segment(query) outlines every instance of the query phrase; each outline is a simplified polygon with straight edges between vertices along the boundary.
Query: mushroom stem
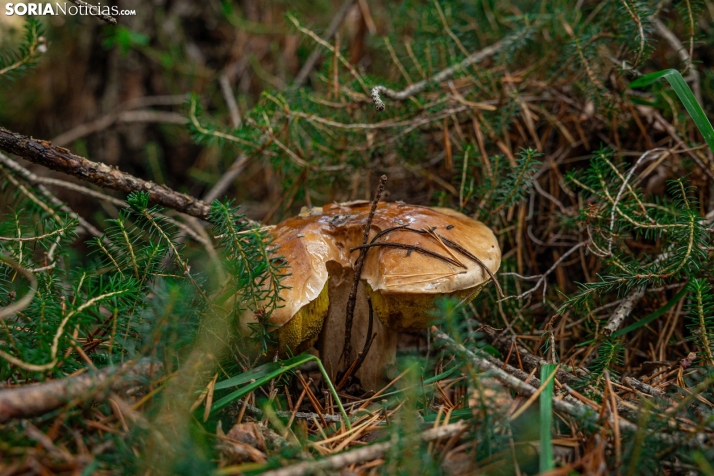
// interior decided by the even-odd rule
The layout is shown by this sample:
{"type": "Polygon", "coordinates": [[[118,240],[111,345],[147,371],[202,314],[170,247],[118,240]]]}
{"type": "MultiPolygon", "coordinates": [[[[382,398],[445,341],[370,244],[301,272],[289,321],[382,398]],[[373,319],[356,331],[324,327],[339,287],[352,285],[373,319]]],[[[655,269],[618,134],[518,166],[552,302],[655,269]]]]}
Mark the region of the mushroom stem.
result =
{"type": "Polygon", "coordinates": [[[353,316],[353,332],[350,337],[351,351],[346,360],[342,361],[344,336],[346,328],[346,316],[344,310],[348,299],[347,295],[354,275],[352,269],[342,268],[340,272],[332,268],[334,262],[329,265],[331,277],[329,283],[330,309],[324,323],[317,346],[322,361],[331,379],[336,380],[337,372],[344,366],[348,366],[357,359],[363,359],[361,365],[354,374],[359,379],[362,386],[368,390],[377,390],[386,383],[385,370],[396,362],[398,332],[386,328],[379,319],[373,319],[372,335],[377,335],[373,339],[368,352],[363,347],[369,335],[369,309],[364,283],[360,282],[355,297],[355,304],[353,316]],[[364,351],[361,356],[359,350],[364,351]]]}

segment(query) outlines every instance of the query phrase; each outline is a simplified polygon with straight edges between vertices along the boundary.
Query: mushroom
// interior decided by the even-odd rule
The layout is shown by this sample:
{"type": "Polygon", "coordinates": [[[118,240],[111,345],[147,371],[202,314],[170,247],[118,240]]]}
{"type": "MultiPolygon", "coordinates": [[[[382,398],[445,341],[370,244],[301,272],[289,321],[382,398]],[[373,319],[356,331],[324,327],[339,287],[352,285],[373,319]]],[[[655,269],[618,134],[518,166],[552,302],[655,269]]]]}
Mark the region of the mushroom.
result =
{"type": "Polygon", "coordinates": [[[280,295],[284,305],[273,312],[268,321],[276,328],[278,349],[281,355],[302,352],[316,343],[323,363],[333,378],[341,364],[345,366],[355,359],[368,338],[369,310],[366,297],[370,296],[376,316],[373,325],[376,337],[357,375],[365,389],[375,389],[379,385],[385,368],[395,361],[398,332],[413,332],[427,328],[437,299],[448,294],[463,300],[471,300],[500,267],[501,252],[494,234],[484,224],[452,210],[396,203],[379,203],[373,218],[368,243],[362,246],[363,231],[370,211],[370,202],[357,201],[310,209],[277,225],[270,231],[279,253],[291,267],[280,295]],[[354,274],[354,265],[361,248],[367,248],[359,286],[353,324],[350,362],[340,362],[344,343],[346,305],[354,274]]]}
{"type": "Polygon", "coordinates": [[[368,246],[379,248],[368,253],[361,277],[366,283],[365,289],[372,300],[376,314],[385,326],[395,331],[410,332],[426,329],[433,316],[434,305],[437,298],[449,295],[467,301],[472,300],[500,267],[501,253],[498,243],[492,231],[482,223],[450,209],[409,206],[402,205],[391,209],[395,213],[394,220],[407,223],[396,228],[384,228],[368,246]]]}

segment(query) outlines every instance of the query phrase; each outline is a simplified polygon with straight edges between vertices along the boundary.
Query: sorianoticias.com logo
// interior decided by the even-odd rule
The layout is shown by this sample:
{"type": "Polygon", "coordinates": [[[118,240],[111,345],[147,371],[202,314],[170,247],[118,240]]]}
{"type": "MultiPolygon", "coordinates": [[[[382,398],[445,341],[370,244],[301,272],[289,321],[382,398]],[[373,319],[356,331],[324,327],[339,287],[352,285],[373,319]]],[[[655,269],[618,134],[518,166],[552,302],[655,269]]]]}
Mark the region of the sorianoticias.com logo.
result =
{"type": "Polygon", "coordinates": [[[91,5],[84,2],[78,2],[75,4],[64,2],[57,2],[53,3],[6,3],[4,13],[9,16],[17,15],[22,16],[28,15],[39,16],[54,16],[59,15],[82,16],[123,16],[136,14],[134,10],[121,10],[118,6],[100,5],[91,5]]]}

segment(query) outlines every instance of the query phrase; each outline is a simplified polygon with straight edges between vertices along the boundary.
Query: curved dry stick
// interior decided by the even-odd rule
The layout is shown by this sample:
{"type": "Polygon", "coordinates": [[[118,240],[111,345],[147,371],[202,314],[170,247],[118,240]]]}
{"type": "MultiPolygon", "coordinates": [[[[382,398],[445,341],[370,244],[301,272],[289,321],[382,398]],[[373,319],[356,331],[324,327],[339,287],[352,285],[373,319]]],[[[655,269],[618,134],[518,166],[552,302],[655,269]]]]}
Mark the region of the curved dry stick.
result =
{"type": "Polygon", "coordinates": [[[53,138],[52,141],[55,145],[62,146],[69,145],[78,140],[89,135],[106,129],[117,123],[157,123],[185,125],[188,119],[184,116],[174,112],[150,110],[132,110],[126,111],[114,112],[98,118],[90,122],[79,125],[53,138]]]}
{"type": "Polygon", "coordinates": [[[13,260],[0,254],[0,261],[6,264],[27,278],[30,282],[30,289],[21,299],[10,305],[1,309],[0,310],[0,321],[1,321],[27,307],[35,296],[37,288],[37,278],[28,270],[22,267],[13,260]]]}
{"type": "Polygon", "coordinates": [[[351,252],[362,249],[367,249],[380,246],[405,249],[415,251],[444,261],[457,267],[466,268],[466,266],[450,258],[420,247],[415,245],[411,245],[400,243],[378,242],[360,245],[350,249],[351,252]]]}
{"type": "MultiPolygon", "coordinates": [[[[386,229],[377,234],[373,239],[371,243],[382,243],[380,242],[376,242],[377,238],[381,237],[393,231],[403,230],[429,236],[433,235],[442,241],[447,246],[461,253],[465,256],[471,259],[481,266],[494,283],[501,298],[505,297],[501,287],[495,276],[485,264],[485,263],[460,245],[434,232],[428,232],[424,230],[418,230],[408,227],[408,225],[404,225],[386,229]]],[[[439,258],[444,258],[440,254],[439,258]]]]}
{"type": "MultiPolygon", "coordinates": [[[[397,438],[387,441],[353,449],[345,452],[331,455],[323,459],[308,461],[265,472],[263,476],[298,476],[333,471],[352,465],[381,458],[394,446],[398,444],[397,438]]],[[[420,440],[424,442],[430,442],[448,438],[456,438],[470,428],[465,422],[460,421],[427,430],[411,438],[405,438],[402,444],[407,443],[413,444],[420,440]]]]}

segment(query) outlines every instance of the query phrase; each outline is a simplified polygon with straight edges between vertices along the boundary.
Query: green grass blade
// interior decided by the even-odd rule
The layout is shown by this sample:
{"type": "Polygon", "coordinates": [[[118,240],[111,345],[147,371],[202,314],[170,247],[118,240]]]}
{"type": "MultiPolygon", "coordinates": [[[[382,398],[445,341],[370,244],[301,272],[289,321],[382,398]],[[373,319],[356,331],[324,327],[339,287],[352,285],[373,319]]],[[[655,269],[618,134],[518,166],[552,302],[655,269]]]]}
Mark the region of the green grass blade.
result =
{"type": "Polygon", "coordinates": [[[552,410],[553,390],[554,384],[553,379],[548,380],[556,368],[556,364],[546,364],[541,367],[541,382],[547,382],[546,387],[540,395],[540,449],[541,447],[539,472],[541,473],[552,470],[554,465],[552,442],[552,436],[553,414],[552,410]]]}
{"type": "Polygon", "coordinates": [[[630,83],[629,88],[636,88],[648,86],[662,78],[666,79],[670,84],[692,118],[703,136],[710,149],[714,152],[714,129],[701,106],[697,101],[692,91],[678,70],[668,69],[645,75],[630,83]]]}
{"type": "Polygon", "coordinates": [[[286,366],[292,366],[295,362],[304,363],[306,355],[301,354],[286,360],[275,362],[270,362],[257,367],[234,377],[218,382],[215,386],[215,390],[219,390],[242,385],[251,381],[261,379],[286,366]]]}
{"type": "Polygon", "coordinates": [[[292,369],[311,361],[316,361],[324,379],[334,398],[347,428],[351,430],[351,425],[340,399],[320,360],[316,356],[307,354],[301,354],[290,359],[277,362],[270,362],[251,370],[216,384],[215,389],[223,389],[248,383],[248,384],[218,400],[211,407],[212,414],[228,405],[234,401],[241,398],[260,387],[269,383],[272,379],[277,378],[292,369]]]}
{"type": "Polygon", "coordinates": [[[423,383],[424,386],[431,384],[440,380],[446,378],[462,367],[458,365],[457,365],[440,374],[429,378],[424,380],[423,383]]]}

